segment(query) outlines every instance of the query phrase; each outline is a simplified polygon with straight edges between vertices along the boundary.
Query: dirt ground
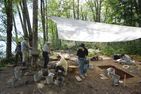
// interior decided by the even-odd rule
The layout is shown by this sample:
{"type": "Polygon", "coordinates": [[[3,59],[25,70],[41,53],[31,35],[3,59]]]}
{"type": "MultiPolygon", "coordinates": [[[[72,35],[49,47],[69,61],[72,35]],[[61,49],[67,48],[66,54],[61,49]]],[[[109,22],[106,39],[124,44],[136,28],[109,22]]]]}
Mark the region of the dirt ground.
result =
{"type": "Polygon", "coordinates": [[[110,59],[105,59],[101,61],[89,62],[93,65],[93,69],[89,69],[88,72],[88,76],[80,82],[78,82],[75,78],[75,74],[76,76],[78,72],[78,70],[76,70],[77,72],[69,72],[65,79],[64,85],[61,87],[54,85],[50,85],[44,84],[44,85],[41,89],[37,88],[37,82],[36,84],[33,80],[33,75],[23,77],[26,79],[28,79],[28,83],[24,84],[20,82],[16,82],[18,83],[16,87],[8,87],[7,84],[6,85],[8,79],[12,76],[13,68],[14,67],[7,67],[0,71],[0,94],[141,94],[141,82],[140,84],[141,76],[141,71],[140,67],[141,65],[137,64],[138,65],[129,65],[131,66],[127,69],[122,68],[123,65],[115,63],[110,59]],[[120,69],[127,72],[128,73],[133,75],[134,77],[127,79],[126,78],[126,82],[125,87],[122,82],[119,86],[112,86],[112,83],[110,79],[104,79],[106,80],[100,79],[100,74],[103,73],[103,70],[98,67],[99,66],[103,65],[111,65],[115,66],[120,69]]]}

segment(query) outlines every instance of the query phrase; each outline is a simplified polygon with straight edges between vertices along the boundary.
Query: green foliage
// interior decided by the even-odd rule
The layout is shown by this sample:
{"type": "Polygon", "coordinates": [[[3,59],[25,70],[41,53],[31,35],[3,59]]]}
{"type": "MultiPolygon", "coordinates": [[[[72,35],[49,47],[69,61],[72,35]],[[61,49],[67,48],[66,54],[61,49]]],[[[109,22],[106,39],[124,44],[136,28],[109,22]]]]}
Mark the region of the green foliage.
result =
{"type": "Polygon", "coordinates": [[[108,45],[110,46],[108,46],[103,49],[102,50],[102,54],[110,56],[114,54],[120,54],[125,53],[124,49],[122,48],[118,48],[117,50],[117,47],[115,47],[108,45]]]}
{"type": "MultiPolygon", "coordinates": [[[[102,0],[101,11],[101,20],[102,22],[115,24],[124,25],[135,26],[137,22],[138,23],[139,23],[140,17],[138,13],[137,14],[137,9],[136,2],[133,0],[102,0]]],[[[140,42],[138,41],[133,41],[131,42],[110,43],[84,43],[86,44],[88,48],[94,48],[92,49],[99,48],[102,52],[102,54],[111,55],[117,53],[137,54],[141,54],[140,46],[140,42]]],[[[71,11],[73,12],[73,0],[48,0],[48,15],[51,16],[56,16],[73,17],[73,13],[71,13],[69,12],[71,11]]],[[[60,40],[58,40],[56,25],[50,21],[49,22],[48,24],[49,28],[49,38],[52,42],[52,47],[54,47],[56,49],[66,49],[70,48],[71,49],[76,50],[78,45],[75,45],[70,43],[66,44],[65,41],[61,41],[61,48],[60,45],[60,40]]],[[[87,0],[87,2],[82,4],[80,4],[79,18],[85,20],[89,20],[92,21],[93,19],[93,15],[96,15],[96,11],[95,9],[96,7],[95,2],[98,0],[92,1],[94,0],[87,0]],[[86,16],[85,18],[89,18],[88,19],[84,19],[84,18],[84,16],[86,16]],[[94,10],[93,12],[91,9],[92,7],[94,10]]],[[[77,1],[74,0],[74,11],[77,12],[77,6],[77,1]]],[[[76,17],[77,15],[77,13],[76,12],[76,17]]]]}
{"type": "Polygon", "coordinates": [[[141,51],[140,47],[141,49],[140,40],[134,40],[136,41],[125,42],[111,43],[104,44],[102,48],[101,46],[102,52],[103,54],[107,55],[111,56],[109,55],[118,54],[122,54],[123,53],[130,54],[134,55],[132,54],[141,55],[141,51]]]}
{"type": "Polygon", "coordinates": [[[13,57],[9,58],[8,59],[6,58],[1,59],[0,62],[2,64],[9,64],[7,63],[12,64],[16,63],[15,62],[15,58],[13,57]]]}
{"type": "Polygon", "coordinates": [[[64,49],[68,49],[68,47],[65,43],[64,46],[63,44],[61,48],[64,49]]]}
{"type": "Polygon", "coordinates": [[[59,8],[59,1],[57,0],[48,0],[48,6],[47,4],[48,7],[49,15],[53,15],[56,16],[60,14],[60,11],[58,10],[59,8]]]}
{"type": "Polygon", "coordinates": [[[0,68],[3,67],[5,67],[7,65],[3,63],[0,63],[0,68]]]}
{"type": "Polygon", "coordinates": [[[15,59],[16,58],[12,57],[8,59],[6,58],[1,58],[0,61],[0,68],[3,67],[4,67],[8,64],[14,64],[15,63],[15,59]]]}
{"type": "Polygon", "coordinates": [[[105,22],[110,23],[114,23],[122,25],[123,23],[123,25],[134,26],[136,25],[136,21],[137,23],[140,19],[139,15],[138,14],[138,7],[136,3],[137,3],[136,1],[132,0],[105,0],[103,5],[104,7],[103,11],[105,16],[105,22]]]}

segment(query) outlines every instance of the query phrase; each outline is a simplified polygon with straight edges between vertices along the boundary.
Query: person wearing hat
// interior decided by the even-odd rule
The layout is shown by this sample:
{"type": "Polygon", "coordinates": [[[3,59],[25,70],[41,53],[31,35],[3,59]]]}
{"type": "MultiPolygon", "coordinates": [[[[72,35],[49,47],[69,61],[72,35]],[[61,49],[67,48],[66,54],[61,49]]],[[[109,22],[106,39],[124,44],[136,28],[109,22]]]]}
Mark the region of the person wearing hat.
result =
{"type": "Polygon", "coordinates": [[[78,49],[77,52],[78,60],[80,72],[80,76],[83,78],[86,78],[84,77],[88,75],[86,73],[88,68],[89,63],[88,65],[89,62],[86,57],[88,55],[88,51],[84,44],[82,43],[78,49]]]}
{"type": "Polygon", "coordinates": [[[49,44],[51,43],[47,42],[46,42],[43,47],[43,53],[42,53],[44,60],[44,68],[47,68],[47,66],[49,62],[49,52],[50,54],[49,44]]]}

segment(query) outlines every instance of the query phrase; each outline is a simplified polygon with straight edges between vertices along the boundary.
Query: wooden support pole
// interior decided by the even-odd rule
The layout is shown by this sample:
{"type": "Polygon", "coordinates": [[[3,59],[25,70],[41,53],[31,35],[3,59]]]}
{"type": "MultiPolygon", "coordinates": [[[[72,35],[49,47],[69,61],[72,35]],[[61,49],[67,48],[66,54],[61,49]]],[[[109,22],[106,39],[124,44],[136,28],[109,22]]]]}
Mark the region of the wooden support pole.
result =
{"type": "Polygon", "coordinates": [[[124,88],[126,85],[126,74],[124,74],[124,88]]]}

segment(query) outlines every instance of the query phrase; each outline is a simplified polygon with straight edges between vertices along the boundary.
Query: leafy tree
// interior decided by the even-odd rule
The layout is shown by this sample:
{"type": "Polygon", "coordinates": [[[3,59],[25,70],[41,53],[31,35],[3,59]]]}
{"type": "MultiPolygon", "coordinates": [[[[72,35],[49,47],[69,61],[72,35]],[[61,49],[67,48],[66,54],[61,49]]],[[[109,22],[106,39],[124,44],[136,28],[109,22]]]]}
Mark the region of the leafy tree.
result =
{"type": "Polygon", "coordinates": [[[90,9],[92,12],[93,16],[93,20],[97,22],[100,22],[101,18],[101,12],[102,4],[103,0],[88,0],[87,3],[88,4],[90,9]]]}

